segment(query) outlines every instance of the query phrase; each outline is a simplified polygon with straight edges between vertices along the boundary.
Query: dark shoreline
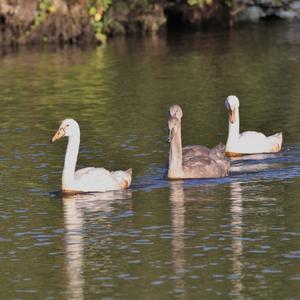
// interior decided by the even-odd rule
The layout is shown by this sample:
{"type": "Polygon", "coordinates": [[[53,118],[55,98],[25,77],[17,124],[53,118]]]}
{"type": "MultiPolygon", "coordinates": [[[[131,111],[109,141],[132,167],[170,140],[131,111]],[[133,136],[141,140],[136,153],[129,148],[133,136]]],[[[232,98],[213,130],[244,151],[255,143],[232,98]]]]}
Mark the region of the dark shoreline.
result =
{"type": "MultiPolygon", "coordinates": [[[[138,5],[140,1],[135,1],[135,6],[130,4],[131,1],[114,0],[106,11],[101,10],[101,15],[89,14],[88,0],[54,0],[46,3],[53,3],[52,7],[47,5],[42,11],[37,0],[16,0],[13,5],[9,0],[3,0],[0,4],[0,47],[17,47],[21,45],[35,45],[52,44],[61,45],[65,44],[90,45],[105,43],[106,39],[118,36],[139,36],[156,35],[162,32],[182,32],[220,30],[229,30],[241,22],[258,22],[263,18],[274,17],[280,21],[280,14],[273,8],[269,16],[258,6],[247,6],[236,14],[236,8],[227,6],[224,1],[214,0],[209,4],[200,6],[188,4],[184,1],[147,1],[147,5],[138,5]]],[[[283,11],[283,7],[278,7],[278,11],[283,11]]]]}

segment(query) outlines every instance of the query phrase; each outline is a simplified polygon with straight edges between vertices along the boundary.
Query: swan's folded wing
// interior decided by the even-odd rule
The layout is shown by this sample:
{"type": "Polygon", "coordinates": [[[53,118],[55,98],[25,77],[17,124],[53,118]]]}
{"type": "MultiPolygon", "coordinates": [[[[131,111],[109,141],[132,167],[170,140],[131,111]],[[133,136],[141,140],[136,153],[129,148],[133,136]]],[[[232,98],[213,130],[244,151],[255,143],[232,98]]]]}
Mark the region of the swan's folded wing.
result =
{"type": "Polygon", "coordinates": [[[222,177],[228,175],[230,164],[229,160],[225,157],[217,158],[216,155],[209,155],[205,156],[200,156],[191,158],[187,160],[183,161],[183,167],[186,174],[192,178],[211,178],[222,177]]]}
{"type": "Polygon", "coordinates": [[[245,141],[243,140],[248,141],[254,140],[258,141],[266,139],[266,137],[263,133],[255,131],[246,131],[242,133],[241,133],[239,137],[240,142],[245,141]]]}
{"type": "Polygon", "coordinates": [[[99,168],[92,167],[88,167],[86,168],[80,169],[75,172],[75,180],[80,178],[80,177],[90,173],[91,172],[93,172],[96,168],[96,170],[99,168]]]}
{"type": "Polygon", "coordinates": [[[210,149],[204,146],[200,145],[189,145],[191,146],[186,146],[182,148],[183,159],[189,159],[196,156],[205,156],[209,154],[210,150],[210,149]]]}
{"type": "Polygon", "coordinates": [[[104,191],[130,187],[131,179],[131,169],[124,171],[115,171],[111,172],[103,168],[96,168],[90,167],[92,168],[86,168],[76,171],[75,176],[75,180],[80,187],[84,187],[84,190],[95,191],[104,191]]]}
{"type": "Polygon", "coordinates": [[[225,145],[221,143],[211,149],[209,155],[212,158],[219,160],[226,159],[225,156],[225,145]]]}
{"type": "Polygon", "coordinates": [[[183,158],[183,167],[190,168],[204,168],[210,165],[212,160],[210,158],[208,155],[204,155],[202,156],[195,156],[187,158],[183,158]]]}
{"type": "Polygon", "coordinates": [[[246,131],[240,135],[237,146],[237,151],[235,152],[246,154],[260,153],[269,152],[273,152],[272,148],[274,146],[270,141],[263,133],[252,131],[246,131]]]}
{"type": "Polygon", "coordinates": [[[84,190],[95,191],[110,190],[114,188],[117,184],[117,183],[111,173],[107,170],[103,168],[99,168],[89,167],[91,168],[86,168],[78,170],[75,174],[75,178],[76,184],[80,186],[80,187],[84,187],[84,190]]]}

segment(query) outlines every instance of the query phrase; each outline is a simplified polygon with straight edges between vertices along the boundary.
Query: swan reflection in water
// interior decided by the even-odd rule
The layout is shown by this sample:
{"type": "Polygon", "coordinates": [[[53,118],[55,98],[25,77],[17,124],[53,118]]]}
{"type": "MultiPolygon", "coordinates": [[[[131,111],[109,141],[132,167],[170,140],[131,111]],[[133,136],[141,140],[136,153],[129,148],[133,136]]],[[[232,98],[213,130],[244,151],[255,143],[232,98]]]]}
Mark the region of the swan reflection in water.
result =
{"type": "MultiPolygon", "coordinates": [[[[172,222],[173,236],[172,244],[173,262],[174,272],[176,276],[175,283],[175,287],[178,292],[184,292],[185,285],[184,280],[184,275],[186,264],[184,249],[185,247],[184,237],[185,223],[185,202],[189,200],[189,193],[186,195],[184,190],[182,181],[174,181],[170,183],[170,195],[172,222]]],[[[231,295],[237,296],[240,299],[244,298],[242,296],[243,285],[242,281],[243,273],[243,266],[242,262],[243,248],[242,238],[243,232],[243,208],[242,187],[239,182],[232,182],[230,185],[230,223],[232,243],[231,245],[232,249],[232,263],[233,261],[232,270],[233,275],[232,278],[232,286],[231,295]]],[[[192,198],[194,199],[195,195],[194,193],[192,198]]],[[[185,295],[182,293],[183,299],[185,295]]]]}
{"type": "Polygon", "coordinates": [[[172,228],[173,232],[172,247],[172,254],[173,258],[174,272],[176,276],[175,282],[175,286],[176,290],[180,291],[184,290],[184,277],[185,263],[186,265],[184,254],[184,241],[185,219],[185,198],[183,186],[183,181],[170,181],[170,200],[171,204],[172,228]]]}
{"type": "Polygon", "coordinates": [[[282,163],[275,160],[281,155],[279,154],[266,154],[262,153],[264,154],[259,154],[245,155],[238,157],[234,157],[230,158],[231,162],[231,164],[230,171],[231,175],[235,173],[240,174],[244,174],[250,172],[256,172],[279,168],[282,167],[282,163]]]}
{"type": "Polygon", "coordinates": [[[83,268],[84,246],[84,226],[86,217],[93,218],[97,217],[97,222],[106,221],[107,225],[107,215],[102,213],[111,213],[114,209],[113,204],[132,198],[130,189],[125,191],[118,191],[102,193],[91,193],[63,196],[64,227],[65,229],[66,265],[67,278],[68,282],[67,289],[68,299],[84,299],[84,279],[83,268]],[[95,213],[99,211],[99,214],[87,215],[90,213],[95,213]]]}
{"type": "Polygon", "coordinates": [[[243,299],[242,293],[243,287],[242,279],[243,275],[243,266],[242,262],[243,248],[242,238],[243,230],[243,218],[242,220],[243,212],[243,208],[242,187],[239,182],[232,182],[231,185],[230,197],[231,203],[230,202],[231,224],[231,235],[232,239],[233,267],[232,266],[233,271],[233,275],[232,282],[233,286],[232,288],[231,295],[240,298],[238,299],[243,299]]]}

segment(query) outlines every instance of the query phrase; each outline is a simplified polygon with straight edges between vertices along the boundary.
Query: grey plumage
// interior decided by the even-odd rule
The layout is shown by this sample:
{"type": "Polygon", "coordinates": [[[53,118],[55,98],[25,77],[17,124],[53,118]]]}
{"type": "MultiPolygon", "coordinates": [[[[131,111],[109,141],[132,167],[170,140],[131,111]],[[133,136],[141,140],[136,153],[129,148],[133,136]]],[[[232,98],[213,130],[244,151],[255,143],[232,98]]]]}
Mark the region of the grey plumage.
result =
{"type": "MultiPolygon", "coordinates": [[[[208,155],[210,151],[210,150],[208,147],[200,145],[190,145],[182,148],[183,157],[186,158],[188,158],[201,155],[208,155]]],[[[183,112],[180,106],[176,104],[173,104],[169,109],[169,118],[174,117],[181,121],[181,120],[183,116],[183,112]]]]}
{"type": "Polygon", "coordinates": [[[227,176],[229,172],[230,162],[225,156],[225,145],[220,144],[211,149],[201,145],[185,146],[187,147],[182,148],[181,135],[181,118],[183,114],[181,108],[177,105],[171,106],[169,111],[170,115],[168,123],[169,127],[169,139],[170,143],[169,162],[168,178],[172,179],[195,178],[214,178],[227,176]]]}

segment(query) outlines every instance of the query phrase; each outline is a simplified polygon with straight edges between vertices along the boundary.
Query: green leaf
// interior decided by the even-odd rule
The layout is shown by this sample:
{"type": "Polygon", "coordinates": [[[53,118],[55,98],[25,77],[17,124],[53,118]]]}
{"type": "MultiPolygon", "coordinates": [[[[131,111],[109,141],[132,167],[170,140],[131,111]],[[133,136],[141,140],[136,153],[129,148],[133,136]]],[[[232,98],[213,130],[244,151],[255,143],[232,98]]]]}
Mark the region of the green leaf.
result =
{"type": "Polygon", "coordinates": [[[97,12],[96,6],[95,8],[94,6],[89,9],[89,14],[92,16],[96,14],[97,12]]]}

